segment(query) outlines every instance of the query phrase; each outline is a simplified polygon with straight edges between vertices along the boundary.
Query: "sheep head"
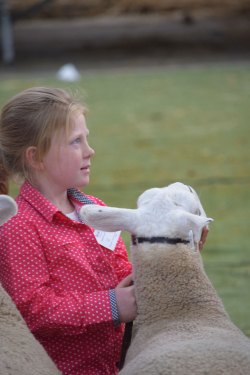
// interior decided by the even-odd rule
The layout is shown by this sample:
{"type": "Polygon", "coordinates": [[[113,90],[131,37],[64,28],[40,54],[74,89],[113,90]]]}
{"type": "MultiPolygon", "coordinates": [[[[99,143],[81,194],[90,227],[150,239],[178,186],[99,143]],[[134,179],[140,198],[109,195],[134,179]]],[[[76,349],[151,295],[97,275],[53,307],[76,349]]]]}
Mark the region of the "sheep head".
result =
{"type": "Polygon", "coordinates": [[[13,216],[17,213],[17,205],[16,203],[10,196],[6,195],[0,195],[0,225],[4,224],[7,221],[13,216]]]}
{"type": "Polygon", "coordinates": [[[197,244],[200,239],[202,228],[208,225],[213,219],[207,217],[196,192],[189,186],[177,182],[162,188],[155,188],[147,190],[138,198],[137,205],[137,209],[130,209],[110,207],[94,205],[86,205],[81,208],[80,215],[85,223],[97,229],[107,231],[115,231],[120,230],[127,231],[138,237],[157,237],[180,238],[180,239],[190,241],[190,232],[192,235],[192,240],[197,244]]]}

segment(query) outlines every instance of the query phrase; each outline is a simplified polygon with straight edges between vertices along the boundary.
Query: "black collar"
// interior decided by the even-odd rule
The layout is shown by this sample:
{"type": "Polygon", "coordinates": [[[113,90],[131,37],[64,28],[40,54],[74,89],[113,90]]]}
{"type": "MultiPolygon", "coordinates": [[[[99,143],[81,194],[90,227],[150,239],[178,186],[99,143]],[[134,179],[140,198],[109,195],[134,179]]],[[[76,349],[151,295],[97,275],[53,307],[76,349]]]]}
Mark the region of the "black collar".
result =
{"type": "Polygon", "coordinates": [[[172,238],[160,236],[161,237],[137,237],[134,235],[131,236],[132,240],[132,244],[134,245],[138,245],[136,244],[147,242],[151,244],[156,243],[165,243],[175,245],[179,243],[186,244],[190,243],[189,242],[188,240],[184,240],[180,238],[172,238]]]}

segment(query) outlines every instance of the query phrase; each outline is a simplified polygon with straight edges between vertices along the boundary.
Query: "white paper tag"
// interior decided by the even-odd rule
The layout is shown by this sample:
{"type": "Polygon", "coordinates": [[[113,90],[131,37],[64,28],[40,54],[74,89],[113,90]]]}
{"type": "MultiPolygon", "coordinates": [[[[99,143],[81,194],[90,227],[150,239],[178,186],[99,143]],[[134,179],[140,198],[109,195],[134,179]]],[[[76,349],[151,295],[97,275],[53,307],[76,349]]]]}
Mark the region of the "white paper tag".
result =
{"type": "Polygon", "coordinates": [[[98,243],[103,246],[113,251],[114,251],[115,248],[120,235],[121,231],[112,232],[108,232],[97,230],[96,231],[95,229],[94,234],[98,243]]]}

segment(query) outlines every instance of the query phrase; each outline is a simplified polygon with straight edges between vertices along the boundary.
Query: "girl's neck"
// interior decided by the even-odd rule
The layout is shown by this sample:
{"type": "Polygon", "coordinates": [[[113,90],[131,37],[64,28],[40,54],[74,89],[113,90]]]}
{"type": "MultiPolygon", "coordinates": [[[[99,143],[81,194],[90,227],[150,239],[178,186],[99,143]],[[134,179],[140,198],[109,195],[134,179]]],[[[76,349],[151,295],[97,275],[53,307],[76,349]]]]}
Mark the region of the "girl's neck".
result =
{"type": "Polygon", "coordinates": [[[62,212],[65,214],[71,213],[75,208],[71,201],[70,200],[67,194],[67,191],[64,192],[56,195],[48,191],[44,192],[41,191],[41,194],[54,205],[62,212]]]}
{"type": "Polygon", "coordinates": [[[75,208],[74,206],[68,197],[66,192],[65,196],[50,197],[45,195],[42,193],[45,197],[47,199],[61,211],[62,213],[67,214],[72,212],[75,208]]]}
{"type": "Polygon", "coordinates": [[[45,184],[38,182],[40,183],[35,182],[34,186],[45,198],[55,206],[62,212],[65,214],[71,213],[75,208],[73,204],[69,198],[67,193],[67,189],[63,190],[50,184],[45,184]]]}

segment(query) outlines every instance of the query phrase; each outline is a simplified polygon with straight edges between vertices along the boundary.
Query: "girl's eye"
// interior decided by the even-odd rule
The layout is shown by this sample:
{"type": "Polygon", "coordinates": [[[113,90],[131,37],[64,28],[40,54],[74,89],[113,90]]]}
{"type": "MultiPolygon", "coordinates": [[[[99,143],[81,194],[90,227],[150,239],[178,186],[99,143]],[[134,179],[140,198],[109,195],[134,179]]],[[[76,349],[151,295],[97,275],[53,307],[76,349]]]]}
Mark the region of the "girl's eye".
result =
{"type": "Polygon", "coordinates": [[[76,144],[81,142],[81,138],[79,137],[75,139],[74,139],[72,143],[76,144]]]}

